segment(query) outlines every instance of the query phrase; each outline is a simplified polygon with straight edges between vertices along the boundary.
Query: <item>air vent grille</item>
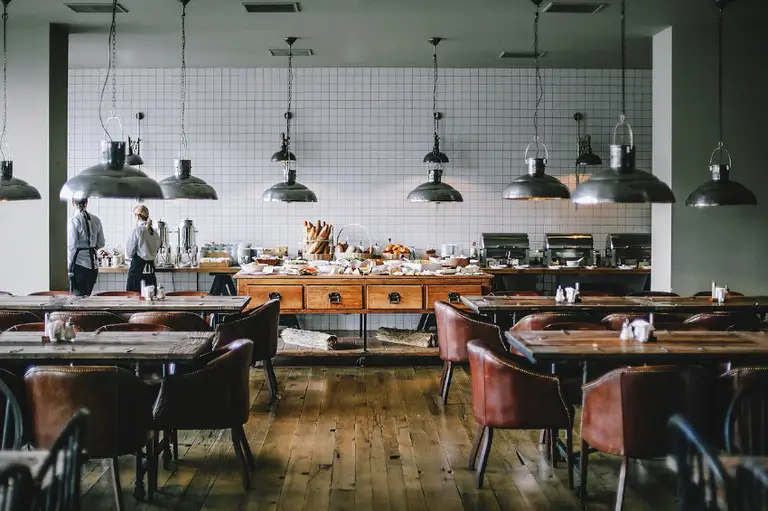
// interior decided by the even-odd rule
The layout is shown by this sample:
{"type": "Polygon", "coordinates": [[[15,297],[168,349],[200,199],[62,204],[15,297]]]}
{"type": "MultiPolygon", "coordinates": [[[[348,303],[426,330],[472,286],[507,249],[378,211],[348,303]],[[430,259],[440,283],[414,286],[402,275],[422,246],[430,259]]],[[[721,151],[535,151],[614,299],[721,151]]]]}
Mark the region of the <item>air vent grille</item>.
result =
{"type": "Polygon", "coordinates": [[[585,3],[563,2],[550,2],[543,10],[543,12],[548,13],[571,14],[594,14],[600,11],[608,5],[605,3],[585,3]]]}
{"type": "MultiPolygon", "coordinates": [[[[294,57],[306,57],[313,56],[314,54],[312,49],[293,49],[292,53],[294,57]]],[[[271,49],[269,50],[272,56],[279,57],[288,57],[288,48],[282,49],[271,49]]]]}
{"type": "MultiPolygon", "coordinates": [[[[108,14],[112,12],[112,3],[70,3],[64,5],[73,11],[80,14],[108,14]]],[[[117,13],[127,13],[128,11],[125,7],[118,3],[117,8],[117,13]]]]}
{"type": "Polygon", "coordinates": [[[296,2],[271,2],[267,3],[261,2],[247,2],[242,4],[248,13],[288,13],[301,12],[300,4],[296,2]]]}
{"type": "MultiPolygon", "coordinates": [[[[515,52],[503,51],[499,56],[500,59],[534,59],[537,57],[533,51],[523,52],[515,52]]],[[[547,54],[546,50],[538,53],[539,58],[543,57],[547,54]]]]}

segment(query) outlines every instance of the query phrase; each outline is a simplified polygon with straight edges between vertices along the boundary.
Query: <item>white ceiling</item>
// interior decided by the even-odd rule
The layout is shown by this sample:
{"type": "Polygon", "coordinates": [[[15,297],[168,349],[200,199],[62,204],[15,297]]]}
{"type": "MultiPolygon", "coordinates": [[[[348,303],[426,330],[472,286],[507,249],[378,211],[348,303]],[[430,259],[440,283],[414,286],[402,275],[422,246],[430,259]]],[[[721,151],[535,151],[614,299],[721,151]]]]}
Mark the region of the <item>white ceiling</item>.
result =
{"type": "MultiPolygon", "coordinates": [[[[300,13],[280,14],[248,14],[239,0],[191,0],[187,10],[187,59],[190,66],[272,67],[285,65],[285,59],[270,56],[269,48],[284,48],[283,36],[300,37],[294,48],[313,48],[315,56],[295,59],[298,66],[430,66],[431,49],[426,38],[433,36],[445,37],[439,48],[441,65],[448,67],[529,67],[533,61],[499,60],[500,51],[530,51],[532,47],[532,21],[534,8],[530,0],[302,0],[300,13]]],[[[542,14],[540,47],[547,52],[541,64],[548,67],[617,67],[619,63],[619,0],[605,0],[610,5],[595,15],[542,14]]],[[[178,67],[180,36],[180,5],[177,0],[119,0],[130,12],[118,15],[118,67],[178,67]]],[[[712,0],[627,0],[629,66],[650,68],[650,37],[673,23],[696,23],[715,34],[716,11],[712,0]]],[[[8,7],[12,22],[57,22],[71,25],[70,67],[100,67],[105,65],[109,14],[75,14],[60,0],[17,0],[8,7]]],[[[767,0],[738,0],[725,12],[731,31],[742,20],[768,19],[767,0]]]]}

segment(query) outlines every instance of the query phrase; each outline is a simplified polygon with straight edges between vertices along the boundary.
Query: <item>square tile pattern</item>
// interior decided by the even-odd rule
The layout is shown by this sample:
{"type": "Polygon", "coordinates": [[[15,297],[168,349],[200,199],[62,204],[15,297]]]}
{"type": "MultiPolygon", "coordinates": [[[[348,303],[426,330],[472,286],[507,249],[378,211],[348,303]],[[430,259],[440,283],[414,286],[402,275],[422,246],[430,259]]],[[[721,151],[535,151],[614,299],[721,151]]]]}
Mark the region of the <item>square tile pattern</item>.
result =
{"type": "MultiPolygon", "coordinates": [[[[441,148],[450,158],[443,178],[464,195],[462,204],[411,204],[405,199],[409,191],[428,178],[421,159],[432,148],[432,70],[428,68],[300,68],[295,71],[292,148],[298,159],[298,180],[318,194],[317,204],[264,203],[260,199],[263,190],[282,179],[282,166],[270,162],[270,155],[279,149],[279,133],[284,129],[287,71],[281,68],[205,68],[188,70],[187,135],[194,174],[216,187],[220,201],[146,201],[153,219],[176,225],[185,217],[195,220],[199,244],[212,241],[228,243],[249,242],[257,246],[287,245],[294,253],[300,241],[303,220],[326,220],[339,228],[349,223],[363,224],[382,246],[390,239],[421,249],[456,242],[465,252],[481,232],[528,232],[534,248],[541,248],[545,232],[592,232],[600,249],[608,232],[650,232],[650,206],[644,205],[575,206],[569,201],[514,202],[500,199],[503,186],[525,171],[524,150],[533,137],[534,73],[532,69],[441,69],[438,108],[444,116],[440,124],[441,148]]],[[[540,136],[549,149],[548,172],[575,187],[574,162],[577,150],[577,126],[572,114],[584,112],[593,147],[607,165],[611,139],[621,105],[620,70],[545,69],[543,73],[545,94],[540,108],[540,136]]],[[[117,113],[123,124],[123,137],[136,137],[135,114],[143,111],[141,152],[146,173],[157,180],[171,174],[180,149],[180,69],[119,69],[117,73],[117,113]]],[[[69,74],[69,176],[97,162],[99,141],[104,138],[97,111],[105,69],[74,69],[69,74]]],[[[638,167],[651,169],[651,70],[628,70],[627,117],[634,130],[638,167]]],[[[101,218],[109,245],[123,244],[133,224],[130,201],[94,199],[88,209],[101,218]]],[[[308,328],[355,329],[358,318],[339,316],[307,317],[308,328]]],[[[204,273],[198,281],[191,275],[162,276],[161,282],[174,289],[209,288],[211,279],[204,273]]],[[[412,316],[371,316],[369,326],[415,326],[412,316]]],[[[124,276],[101,275],[97,290],[123,288],[124,276]]],[[[352,242],[367,241],[362,229],[349,227],[342,236],[352,242]]],[[[102,109],[105,119],[111,110],[109,86],[102,109]]],[[[113,137],[120,137],[113,122],[113,137]]]]}

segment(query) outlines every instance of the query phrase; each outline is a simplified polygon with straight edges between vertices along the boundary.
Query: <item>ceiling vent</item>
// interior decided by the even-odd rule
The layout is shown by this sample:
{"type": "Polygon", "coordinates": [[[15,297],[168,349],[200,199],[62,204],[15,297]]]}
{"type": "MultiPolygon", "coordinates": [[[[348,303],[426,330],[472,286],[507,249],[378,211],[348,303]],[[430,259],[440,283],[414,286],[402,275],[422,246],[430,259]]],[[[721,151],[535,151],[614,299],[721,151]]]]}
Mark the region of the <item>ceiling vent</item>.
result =
{"type": "Polygon", "coordinates": [[[585,3],[563,2],[550,2],[542,11],[546,13],[573,14],[594,14],[600,11],[608,5],[605,3],[585,3]]]}
{"type": "Polygon", "coordinates": [[[300,4],[296,2],[271,2],[267,3],[263,2],[244,2],[243,5],[248,13],[288,13],[301,12],[300,4]]]}
{"type": "MultiPolygon", "coordinates": [[[[533,51],[521,52],[513,52],[503,51],[499,56],[500,59],[534,59],[537,57],[533,51]]],[[[545,51],[541,51],[538,56],[540,58],[544,57],[548,53],[545,51]]]]}
{"type": "MultiPolygon", "coordinates": [[[[294,57],[306,57],[313,56],[314,54],[312,49],[293,49],[292,53],[294,57]]],[[[286,47],[285,49],[271,49],[269,50],[272,56],[279,57],[288,57],[289,51],[286,47]]]]}
{"type": "MultiPolygon", "coordinates": [[[[64,5],[73,11],[80,14],[111,14],[113,6],[111,2],[109,3],[69,3],[64,5]]],[[[117,8],[117,13],[127,13],[128,11],[125,7],[118,3],[117,8]]]]}

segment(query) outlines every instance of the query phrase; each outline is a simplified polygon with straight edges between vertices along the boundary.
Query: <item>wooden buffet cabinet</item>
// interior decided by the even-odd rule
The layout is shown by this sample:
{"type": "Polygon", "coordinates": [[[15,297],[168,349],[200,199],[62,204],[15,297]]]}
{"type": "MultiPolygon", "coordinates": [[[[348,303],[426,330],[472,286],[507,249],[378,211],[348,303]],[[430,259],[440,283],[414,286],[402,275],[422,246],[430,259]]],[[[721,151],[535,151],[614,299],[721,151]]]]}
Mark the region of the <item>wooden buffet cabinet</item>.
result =
{"type": "Polygon", "coordinates": [[[441,300],[461,306],[460,296],[477,296],[490,293],[492,275],[482,274],[477,275],[427,276],[354,276],[350,275],[322,276],[270,276],[236,275],[238,295],[251,297],[249,307],[254,307],[270,299],[276,298],[281,300],[281,314],[357,314],[380,313],[417,313],[426,314],[432,312],[435,301],[441,300]]]}

